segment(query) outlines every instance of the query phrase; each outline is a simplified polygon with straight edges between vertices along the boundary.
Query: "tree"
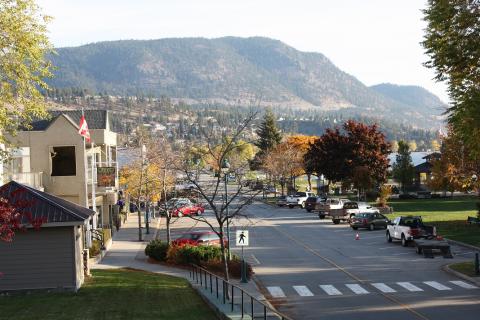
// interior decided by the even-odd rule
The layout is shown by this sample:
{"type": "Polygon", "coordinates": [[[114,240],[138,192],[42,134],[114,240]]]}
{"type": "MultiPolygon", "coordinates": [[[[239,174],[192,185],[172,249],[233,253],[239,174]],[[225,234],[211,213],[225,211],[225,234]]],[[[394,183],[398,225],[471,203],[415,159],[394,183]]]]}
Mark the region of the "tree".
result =
{"type": "Polygon", "coordinates": [[[370,126],[350,120],[343,124],[343,134],[339,128],[326,130],[325,134],[321,136],[312,143],[304,158],[306,164],[312,167],[313,171],[318,175],[322,174],[331,182],[354,182],[357,186],[368,187],[385,181],[388,165],[388,155],[390,152],[390,146],[385,140],[385,136],[378,129],[376,125],[370,126]],[[362,177],[367,180],[360,182],[358,179],[362,177]],[[368,180],[365,176],[364,172],[368,172],[368,180]]]}
{"type": "Polygon", "coordinates": [[[344,129],[347,134],[351,152],[349,164],[352,171],[356,168],[365,168],[372,180],[363,182],[364,187],[372,186],[376,184],[382,183],[386,180],[387,170],[389,166],[388,156],[391,152],[390,148],[390,144],[386,142],[384,134],[378,130],[377,125],[368,125],[350,120],[344,124],[344,129]]]}
{"type": "Polygon", "coordinates": [[[431,142],[431,147],[432,151],[436,152],[440,151],[441,145],[438,141],[439,140],[433,139],[431,142]]]}
{"type": "Polygon", "coordinates": [[[415,174],[415,170],[412,161],[409,148],[409,144],[404,141],[399,141],[398,146],[399,144],[398,153],[396,156],[396,161],[392,168],[393,176],[396,180],[400,182],[401,186],[402,192],[406,191],[407,187],[411,186],[415,174]]]}
{"type": "Polygon", "coordinates": [[[437,81],[446,81],[452,106],[447,111],[449,123],[453,125],[453,129],[458,133],[473,157],[478,159],[480,155],[480,146],[478,142],[480,138],[480,88],[480,49],[480,9],[478,1],[454,0],[447,1],[429,0],[427,7],[423,12],[427,26],[423,44],[429,59],[424,65],[435,70],[437,81]]]}
{"type": "Polygon", "coordinates": [[[339,128],[334,129],[327,129],[325,133],[314,141],[305,155],[305,163],[311,164],[311,168],[319,177],[322,173],[330,183],[333,182],[339,182],[350,177],[348,161],[351,153],[350,147],[348,143],[348,137],[341,134],[339,128]]]}
{"type": "Polygon", "coordinates": [[[432,171],[432,177],[428,183],[430,188],[436,191],[451,192],[457,190],[468,191],[478,187],[478,182],[473,177],[477,175],[479,171],[480,163],[472,159],[469,155],[469,150],[465,145],[460,135],[456,133],[452,126],[448,126],[448,135],[442,138],[441,155],[440,159],[433,162],[432,171]]]}
{"type": "Polygon", "coordinates": [[[409,150],[413,152],[417,150],[417,144],[415,140],[410,140],[408,143],[409,150]]]}
{"type": "MultiPolygon", "coordinates": [[[[214,223],[203,216],[190,216],[189,218],[205,223],[217,234],[220,239],[225,239],[225,225],[228,232],[228,226],[232,219],[239,217],[246,216],[243,212],[246,206],[250,204],[259,192],[252,192],[244,187],[242,179],[248,167],[249,163],[246,159],[242,162],[232,162],[227,170],[226,165],[228,161],[228,155],[235,154],[237,149],[241,147],[238,143],[242,134],[251,123],[256,116],[256,112],[251,112],[238,127],[234,130],[232,135],[223,139],[219,144],[214,143],[212,129],[202,131],[206,145],[196,147],[197,150],[204,150],[205,152],[199,154],[202,159],[192,159],[189,152],[182,153],[183,157],[178,163],[177,171],[183,174],[189,182],[195,185],[195,190],[213,212],[214,218],[214,223]],[[224,199],[219,202],[220,197],[225,194],[223,187],[229,172],[235,172],[237,176],[238,187],[224,199]],[[212,178],[210,168],[225,168],[228,172],[219,172],[212,178]],[[202,179],[202,177],[210,177],[207,179],[202,179]]],[[[229,251],[224,242],[220,241],[220,246],[222,254],[222,260],[224,277],[228,282],[229,278],[228,255],[229,251]]]]}
{"type": "MultiPolygon", "coordinates": [[[[44,79],[51,76],[51,63],[46,59],[46,55],[52,52],[52,47],[48,39],[46,25],[50,18],[41,14],[38,7],[33,0],[0,0],[0,133],[0,143],[8,146],[13,143],[5,135],[14,136],[20,126],[28,126],[34,118],[47,117],[46,104],[40,90],[49,90],[44,79]]],[[[6,157],[6,153],[1,151],[0,157],[6,157]]]]}
{"type": "Polygon", "coordinates": [[[266,173],[268,173],[273,179],[274,183],[278,181],[280,183],[282,196],[284,194],[286,182],[293,177],[303,172],[303,164],[304,166],[303,153],[296,146],[290,143],[284,142],[269,150],[262,159],[262,167],[266,173]]]}
{"type": "Polygon", "coordinates": [[[301,157],[300,161],[302,170],[297,170],[298,175],[305,174],[307,175],[309,190],[312,190],[311,181],[311,176],[313,173],[313,169],[312,164],[306,161],[305,155],[310,147],[310,144],[314,143],[316,136],[297,135],[293,135],[286,138],[286,143],[291,145],[298,150],[301,157]]]}
{"type": "Polygon", "coordinates": [[[254,144],[260,149],[254,162],[257,166],[261,158],[271,149],[281,142],[282,138],[281,134],[279,130],[276,125],[276,121],[273,112],[269,109],[267,109],[262,122],[256,132],[259,138],[254,144]]]}

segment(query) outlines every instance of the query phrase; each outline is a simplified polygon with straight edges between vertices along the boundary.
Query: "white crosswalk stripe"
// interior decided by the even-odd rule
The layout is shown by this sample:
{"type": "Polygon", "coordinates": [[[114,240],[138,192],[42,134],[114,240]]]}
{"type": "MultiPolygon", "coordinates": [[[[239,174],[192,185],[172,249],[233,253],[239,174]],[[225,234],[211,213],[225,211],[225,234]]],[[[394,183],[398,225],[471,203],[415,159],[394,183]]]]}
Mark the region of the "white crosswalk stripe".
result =
{"type": "Polygon", "coordinates": [[[325,291],[328,295],[341,295],[343,294],[332,285],[320,285],[320,288],[325,291]]]}
{"type": "Polygon", "coordinates": [[[441,291],[449,290],[453,290],[451,288],[439,283],[435,281],[424,281],[425,284],[434,288],[441,291]]]}
{"type": "Polygon", "coordinates": [[[314,294],[309,290],[307,286],[293,286],[293,287],[298,294],[303,297],[310,296],[314,296],[314,294]]]}
{"type": "Polygon", "coordinates": [[[358,284],[345,284],[345,286],[346,286],[356,294],[369,294],[369,292],[358,284]]]}
{"type": "Polygon", "coordinates": [[[285,294],[281,288],[277,286],[272,286],[274,287],[267,287],[267,289],[271,295],[272,297],[277,298],[281,298],[286,297],[285,294]]]}
{"type": "Polygon", "coordinates": [[[383,283],[372,283],[371,285],[378,289],[379,290],[385,293],[393,293],[397,292],[396,290],[387,285],[383,283]]]}
{"type": "Polygon", "coordinates": [[[416,286],[409,282],[398,282],[396,283],[409,291],[414,292],[424,291],[424,290],[416,286]]]}
{"type": "Polygon", "coordinates": [[[451,283],[463,288],[468,289],[476,289],[479,287],[470,284],[466,282],[462,281],[448,281],[451,283]]]}

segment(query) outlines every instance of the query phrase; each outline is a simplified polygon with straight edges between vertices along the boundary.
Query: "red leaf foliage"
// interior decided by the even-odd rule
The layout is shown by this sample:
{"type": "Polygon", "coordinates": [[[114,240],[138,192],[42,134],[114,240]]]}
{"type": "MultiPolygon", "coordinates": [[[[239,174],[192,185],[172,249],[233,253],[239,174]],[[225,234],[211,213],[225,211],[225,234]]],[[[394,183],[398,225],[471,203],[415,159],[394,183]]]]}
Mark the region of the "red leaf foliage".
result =
{"type": "MultiPolygon", "coordinates": [[[[24,196],[26,189],[20,188],[11,192],[6,196],[0,198],[0,241],[11,242],[14,236],[16,231],[26,231],[26,226],[31,225],[34,229],[38,230],[45,221],[44,217],[33,217],[30,209],[34,204],[34,200],[26,200],[24,196]]],[[[7,184],[0,189],[1,194],[7,194],[5,188],[9,188],[7,184]]]]}

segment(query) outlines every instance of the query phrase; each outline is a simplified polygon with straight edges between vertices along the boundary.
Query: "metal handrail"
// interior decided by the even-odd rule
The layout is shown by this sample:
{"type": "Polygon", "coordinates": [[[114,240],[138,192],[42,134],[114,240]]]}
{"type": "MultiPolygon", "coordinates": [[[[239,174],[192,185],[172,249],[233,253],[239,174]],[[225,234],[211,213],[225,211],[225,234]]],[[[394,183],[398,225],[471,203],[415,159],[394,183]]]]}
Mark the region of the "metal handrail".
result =
{"type": "Polygon", "coordinates": [[[241,309],[242,319],[247,312],[244,307],[245,296],[250,299],[251,306],[250,311],[251,319],[254,319],[254,302],[261,305],[263,313],[263,319],[267,320],[267,310],[269,311],[282,320],[293,320],[293,319],[281,313],[257,299],[240,287],[231,283],[211,272],[197,265],[191,265],[190,277],[198,283],[206,290],[208,290],[208,284],[210,284],[210,291],[213,295],[213,278],[215,279],[216,297],[222,300],[223,304],[227,304],[227,300],[230,300],[229,304],[231,304],[231,311],[234,311],[234,299],[235,289],[239,290],[241,294],[241,309]],[[220,279],[222,283],[222,297],[219,296],[219,288],[218,284],[220,279]],[[230,290],[230,297],[229,294],[229,288],[230,290]]]}

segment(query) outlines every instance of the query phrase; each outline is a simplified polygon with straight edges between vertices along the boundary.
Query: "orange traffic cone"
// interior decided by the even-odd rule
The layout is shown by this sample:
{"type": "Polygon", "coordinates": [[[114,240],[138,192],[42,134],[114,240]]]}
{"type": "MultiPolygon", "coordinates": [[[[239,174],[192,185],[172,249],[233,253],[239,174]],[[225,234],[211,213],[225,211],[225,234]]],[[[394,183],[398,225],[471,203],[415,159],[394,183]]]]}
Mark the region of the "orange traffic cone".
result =
{"type": "Polygon", "coordinates": [[[355,237],[355,240],[360,240],[360,237],[358,233],[357,233],[355,237]]]}

